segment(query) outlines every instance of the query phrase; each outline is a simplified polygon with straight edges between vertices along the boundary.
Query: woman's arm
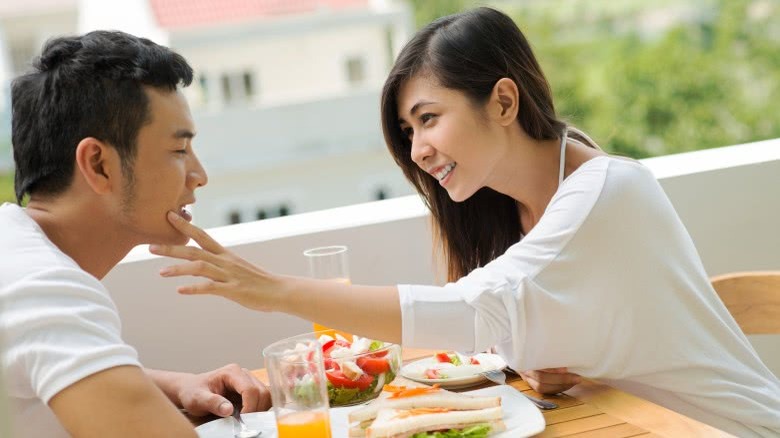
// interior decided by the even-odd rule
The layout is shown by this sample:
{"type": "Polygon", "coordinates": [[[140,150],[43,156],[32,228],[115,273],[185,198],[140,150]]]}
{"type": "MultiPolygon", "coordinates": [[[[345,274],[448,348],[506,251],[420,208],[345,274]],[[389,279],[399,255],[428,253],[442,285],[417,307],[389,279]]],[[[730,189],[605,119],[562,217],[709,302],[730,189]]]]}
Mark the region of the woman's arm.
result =
{"type": "Polygon", "coordinates": [[[168,218],[175,228],[198,243],[202,247],[155,245],[150,246],[150,251],[154,254],[188,260],[190,262],[163,268],[159,273],[166,277],[173,277],[189,275],[209,278],[207,282],[179,287],[178,292],[184,294],[209,294],[222,296],[251,309],[268,312],[284,312],[331,327],[368,337],[396,343],[401,343],[401,313],[397,288],[393,286],[371,286],[349,285],[337,282],[279,275],[268,272],[231,253],[210,237],[206,232],[184,220],[174,213],[169,213],[168,218]]]}
{"type": "MultiPolygon", "coordinates": [[[[398,288],[394,286],[371,286],[349,285],[339,282],[278,275],[267,272],[230,252],[215,241],[203,230],[183,220],[177,214],[169,213],[168,218],[174,227],[197,242],[201,247],[153,245],[149,249],[154,254],[189,260],[188,263],[162,268],[161,275],[168,277],[190,275],[208,278],[208,282],[178,287],[179,293],[192,295],[203,294],[219,295],[254,310],[283,312],[328,326],[367,337],[400,344],[402,340],[401,313],[398,288]]],[[[525,376],[529,384],[539,392],[557,393],[578,383],[579,376],[567,372],[565,368],[553,370],[541,370],[525,376]]]]}

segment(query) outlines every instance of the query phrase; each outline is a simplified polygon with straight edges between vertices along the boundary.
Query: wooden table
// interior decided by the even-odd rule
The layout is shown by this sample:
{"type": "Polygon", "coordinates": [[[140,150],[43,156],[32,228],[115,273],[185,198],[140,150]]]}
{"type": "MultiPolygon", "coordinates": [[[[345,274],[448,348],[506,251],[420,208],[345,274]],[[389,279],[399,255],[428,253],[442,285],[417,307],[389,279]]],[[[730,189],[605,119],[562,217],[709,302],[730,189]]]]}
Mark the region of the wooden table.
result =
{"type": "MultiPolygon", "coordinates": [[[[507,384],[528,395],[553,401],[559,405],[557,409],[542,412],[547,425],[544,431],[536,436],[547,438],[557,437],[600,438],[618,438],[637,437],[641,438],[664,437],[732,437],[732,435],[648,401],[595,381],[586,380],[563,394],[553,396],[536,393],[519,376],[507,375],[507,384]]],[[[402,358],[406,362],[433,354],[432,350],[408,349],[404,348],[402,358]]],[[[262,381],[267,384],[267,375],[264,369],[252,371],[262,381]]],[[[492,386],[491,382],[480,387],[492,386]]],[[[467,390],[479,389],[474,387],[467,390]]]]}

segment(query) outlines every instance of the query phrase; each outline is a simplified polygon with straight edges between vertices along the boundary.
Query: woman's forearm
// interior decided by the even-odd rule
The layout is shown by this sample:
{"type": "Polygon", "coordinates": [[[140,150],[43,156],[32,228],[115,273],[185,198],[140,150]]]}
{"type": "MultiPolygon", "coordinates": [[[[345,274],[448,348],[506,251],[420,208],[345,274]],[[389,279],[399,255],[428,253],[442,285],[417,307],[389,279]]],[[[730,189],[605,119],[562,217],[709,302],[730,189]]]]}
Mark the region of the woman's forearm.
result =
{"type": "Polygon", "coordinates": [[[400,344],[402,338],[400,305],[398,289],[394,286],[373,286],[351,285],[335,282],[297,277],[281,277],[282,289],[277,310],[297,316],[326,326],[362,336],[400,344]]]}

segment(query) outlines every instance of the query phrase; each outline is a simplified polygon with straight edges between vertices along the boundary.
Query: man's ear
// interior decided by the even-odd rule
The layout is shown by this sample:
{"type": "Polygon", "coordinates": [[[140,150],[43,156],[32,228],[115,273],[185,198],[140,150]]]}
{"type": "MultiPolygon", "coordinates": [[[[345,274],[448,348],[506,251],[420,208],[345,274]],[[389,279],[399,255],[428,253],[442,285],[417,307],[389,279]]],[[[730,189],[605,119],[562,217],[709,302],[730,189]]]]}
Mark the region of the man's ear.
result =
{"type": "Polygon", "coordinates": [[[512,79],[506,78],[502,78],[495,83],[491,94],[489,104],[489,112],[491,117],[502,125],[507,126],[512,123],[515,123],[519,109],[519,93],[517,85],[512,79]]]}
{"type": "Polygon", "coordinates": [[[95,193],[102,194],[110,192],[115,185],[121,182],[121,164],[116,150],[105,143],[92,137],[88,137],[81,140],[77,146],[75,155],[76,167],[86,183],[90,186],[95,193]]]}

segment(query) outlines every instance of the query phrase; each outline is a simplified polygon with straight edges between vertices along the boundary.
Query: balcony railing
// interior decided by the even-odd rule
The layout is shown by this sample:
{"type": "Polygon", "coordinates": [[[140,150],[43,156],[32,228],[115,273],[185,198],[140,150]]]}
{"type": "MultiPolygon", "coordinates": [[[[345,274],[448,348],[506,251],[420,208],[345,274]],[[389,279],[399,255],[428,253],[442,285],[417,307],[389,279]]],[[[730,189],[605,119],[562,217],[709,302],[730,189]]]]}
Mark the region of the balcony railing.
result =
{"type": "MultiPolygon", "coordinates": [[[[710,275],[741,270],[780,268],[780,139],[649,159],[643,162],[654,172],[690,232],[710,275]]],[[[120,310],[125,340],[137,348],[145,365],[157,368],[202,371],[235,361],[248,368],[261,367],[261,348],[275,340],[312,329],[309,322],[285,315],[253,312],[219,297],[203,296],[187,297],[176,294],[175,287],[193,279],[163,279],[156,274],[159,269],[172,262],[149,255],[145,247],[138,247],[104,279],[120,310]]],[[[432,254],[428,212],[416,195],[394,199],[213,229],[209,232],[223,244],[240,255],[275,272],[305,275],[307,267],[301,252],[308,247],[343,243],[349,247],[353,282],[369,284],[437,283],[436,266],[432,254]]],[[[752,338],[764,359],[778,374],[780,362],[777,337],[752,338]]],[[[637,233],[648,232],[638,228],[637,233]]]]}

